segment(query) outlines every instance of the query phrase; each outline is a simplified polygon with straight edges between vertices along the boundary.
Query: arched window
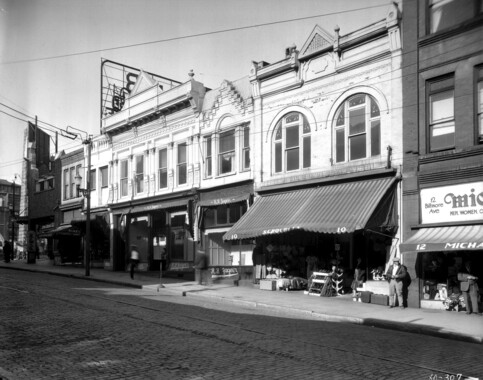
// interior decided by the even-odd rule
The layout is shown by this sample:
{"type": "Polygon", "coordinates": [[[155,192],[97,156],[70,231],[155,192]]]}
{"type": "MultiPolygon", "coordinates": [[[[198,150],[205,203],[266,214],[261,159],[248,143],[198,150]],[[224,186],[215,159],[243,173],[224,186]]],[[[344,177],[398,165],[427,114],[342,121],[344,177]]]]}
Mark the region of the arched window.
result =
{"type": "Polygon", "coordinates": [[[306,117],[302,114],[298,112],[290,112],[282,117],[276,124],[273,137],[273,168],[275,173],[286,172],[311,167],[311,133],[310,125],[306,117]]]}
{"type": "Polygon", "coordinates": [[[381,136],[380,113],[379,107],[375,100],[372,96],[360,93],[352,96],[343,102],[337,110],[334,122],[335,138],[334,146],[335,150],[335,162],[337,163],[356,160],[380,155],[381,151],[381,136]]]}

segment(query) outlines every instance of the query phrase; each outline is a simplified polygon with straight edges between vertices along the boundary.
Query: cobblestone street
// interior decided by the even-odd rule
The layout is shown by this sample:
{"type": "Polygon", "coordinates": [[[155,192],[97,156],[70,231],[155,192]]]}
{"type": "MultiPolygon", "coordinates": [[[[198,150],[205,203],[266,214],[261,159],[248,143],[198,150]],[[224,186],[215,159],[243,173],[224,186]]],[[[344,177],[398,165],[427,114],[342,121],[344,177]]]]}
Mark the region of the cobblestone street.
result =
{"type": "Polygon", "coordinates": [[[362,326],[294,318],[287,314],[274,315],[270,310],[258,311],[236,305],[224,305],[186,297],[172,296],[67,278],[23,272],[0,271],[1,322],[0,327],[0,379],[9,379],[263,379],[450,379],[481,378],[483,374],[481,359],[481,345],[362,326]]]}

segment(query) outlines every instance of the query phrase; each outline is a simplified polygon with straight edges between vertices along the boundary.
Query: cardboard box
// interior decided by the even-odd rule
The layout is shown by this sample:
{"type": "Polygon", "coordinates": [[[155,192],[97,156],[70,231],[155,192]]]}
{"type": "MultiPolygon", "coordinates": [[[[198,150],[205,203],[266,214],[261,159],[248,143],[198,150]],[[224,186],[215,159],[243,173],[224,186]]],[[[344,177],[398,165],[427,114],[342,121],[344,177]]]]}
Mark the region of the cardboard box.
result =
{"type": "Polygon", "coordinates": [[[260,290],[267,290],[274,291],[276,290],[277,280],[265,279],[261,279],[260,282],[260,290]]]}

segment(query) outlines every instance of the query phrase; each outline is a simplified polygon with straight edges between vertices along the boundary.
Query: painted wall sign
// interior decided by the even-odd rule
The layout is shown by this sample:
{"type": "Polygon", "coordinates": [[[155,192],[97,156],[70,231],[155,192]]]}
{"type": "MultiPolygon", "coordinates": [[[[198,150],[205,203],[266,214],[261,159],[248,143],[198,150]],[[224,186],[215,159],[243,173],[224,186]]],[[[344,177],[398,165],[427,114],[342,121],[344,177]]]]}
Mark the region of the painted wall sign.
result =
{"type": "Polygon", "coordinates": [[[425,189],[421,190],[420,194],[421,200],[421,216],[423,224],[450,222],[479,221],[483,221],[483,182],[474,182],[472,183],[425,189]]]}

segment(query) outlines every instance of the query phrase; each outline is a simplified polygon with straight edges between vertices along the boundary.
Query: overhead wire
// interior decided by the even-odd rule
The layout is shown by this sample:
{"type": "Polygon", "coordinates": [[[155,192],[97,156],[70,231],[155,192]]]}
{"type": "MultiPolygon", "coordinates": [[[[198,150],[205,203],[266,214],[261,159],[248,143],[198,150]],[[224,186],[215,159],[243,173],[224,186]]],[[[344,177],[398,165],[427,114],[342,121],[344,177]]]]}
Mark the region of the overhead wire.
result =
{"type": "Polygon", "coordinates": [[[349,13],[384,7],[388,8],[388,3],[379,5],[369,6],[347,10],[326,13],[302,17],[264,23],[239,27],[229,28],[220,30],[197,33],[189,35],[181,36],[145,42],[130,44],[107,48],[90,50],[83,52],[79,52],[46,57],[0,62],[0,64],[11,64],[32,62],[49,60],[70,57],[90,54],[123,49],[154,44],[169,42],[185,39],[193,38],[231,32],[281,24],[305,20],[314,18],[331,16],[339,14],[349,13]]]}

